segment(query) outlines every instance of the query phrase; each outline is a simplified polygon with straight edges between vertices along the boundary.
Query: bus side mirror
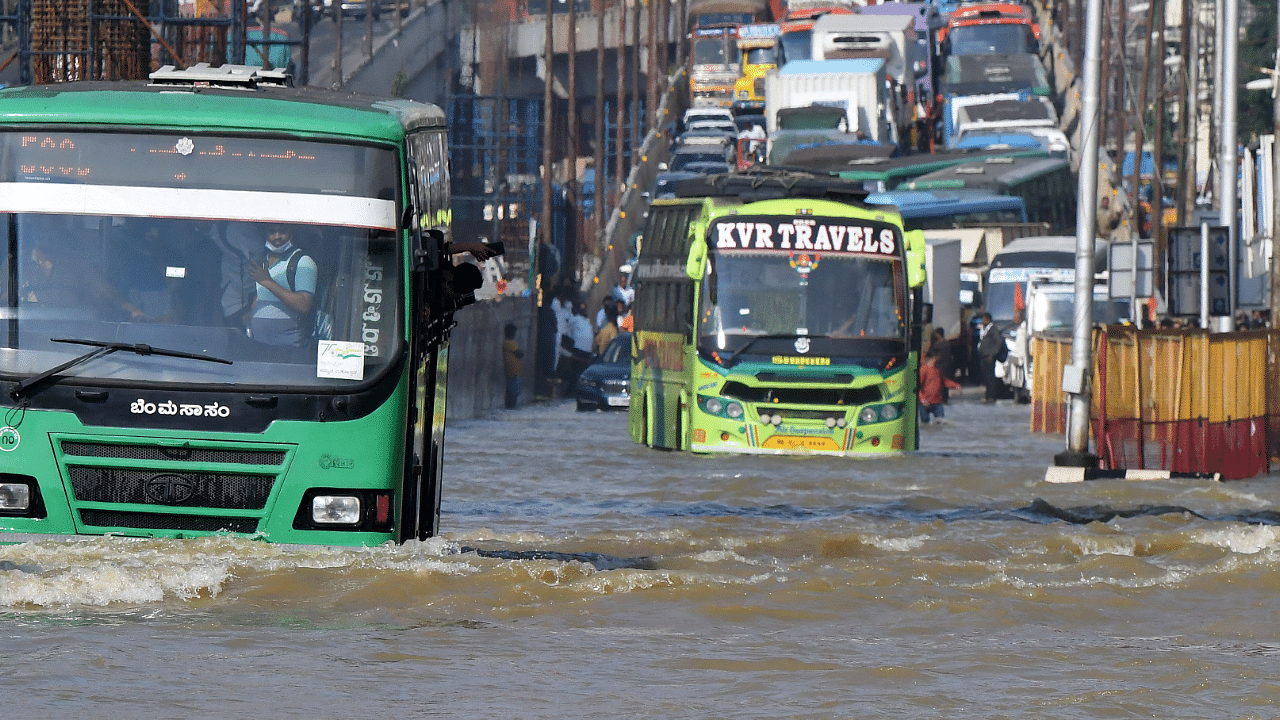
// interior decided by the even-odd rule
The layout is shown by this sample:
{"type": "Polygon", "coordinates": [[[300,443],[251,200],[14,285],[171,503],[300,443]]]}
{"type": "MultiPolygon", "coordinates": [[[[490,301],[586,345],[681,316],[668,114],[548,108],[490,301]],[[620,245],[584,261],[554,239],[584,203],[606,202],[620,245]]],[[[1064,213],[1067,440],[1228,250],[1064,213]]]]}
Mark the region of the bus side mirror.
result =
{"type": "Polygon", "coordinates": [[[686,275],[693,280],[701,280],[704,276],[708,250],[706,242],[700,239],[695,239],[691,245],[689,255],[686,266],[686,275]]]}
{"type": "Polygon", "coordinates": [[[439,263],[444,247],[444,233],[438,229],[424,229],[420,231],[412,233],[413,255],[413,265],[415,270],[433,271],[439,267],[439,263]]]}
{"type": "Polygon", "coordinates": [[[925,249],[926,244],[924,235],[922,230],[915,230],[904,233],[904,241],[906,248],[907,278],[909,288],[920,288],[926,280],[925,249]]]}

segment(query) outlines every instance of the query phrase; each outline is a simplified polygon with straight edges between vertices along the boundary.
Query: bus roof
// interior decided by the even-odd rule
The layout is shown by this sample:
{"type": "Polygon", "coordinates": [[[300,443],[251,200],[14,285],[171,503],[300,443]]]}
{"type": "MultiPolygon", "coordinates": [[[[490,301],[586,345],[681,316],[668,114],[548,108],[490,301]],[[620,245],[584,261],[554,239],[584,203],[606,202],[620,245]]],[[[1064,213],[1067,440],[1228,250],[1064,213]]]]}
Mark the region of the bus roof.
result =
{"type": "Polygon", "coordinates": [[[734,198],[742,202],[752,202],[760,200],[789,198],[822,199],[846,203],[861,203],[868,195],[860,183],[845,181],[828,174],[785,169],[754,168],[745,172],[705,176],[677,182],[674,188],[676,198],[703,197],[734,198]]]}
{"type": "Polygon", "coordinates": [[[893,158],[874,158],[851,161],[847,167],[839,171],[840,176],[845,179],[882,181],[893,187],[899,183],[938,169],[966,162],[970,162],[994,156],[1023,156],[1048,157],[1048,152],[1041,148],[1020,148],[993,145],[976,149],[946,149],[931,153],[919,153],[893,158]]]}
{"type": "Polygon", "coordinates": [[[101,125],[174,128],[188,130],[268,130],[304,135],[346,136],[397,140],[406,130],[430,127],[446,128],[446,117],[438,107],[406,100],[384,100],[368,96],[308,88],[233,89],[207,88],[181,90],[174,86],[160,86],[137,82],[77,82],[55,85],[14,87],[0,90],[0,117],[6,125],[101,125]]]}
{"type": "Polygon", "coordinates": [[[866,203],[874,205],[893,205],[898,208],[904,219],[945,216],[959,212],[967,212],[1001,210],[1025,210],[1025,202],[1019,197],[983,192],[961,191],[894,191],[867,195],[866,203]]]}
{"type": "Polygon", "coordinates": [[[1002,192],[1034,178],[1053,172],[1065,171],[1070,173],[1070,162],[1064,158],[1024,157],[1001,156],[956,165],[931,172],[904,183],[898,188],[908,190],[949,189],[982,189],[1002,192]]]}

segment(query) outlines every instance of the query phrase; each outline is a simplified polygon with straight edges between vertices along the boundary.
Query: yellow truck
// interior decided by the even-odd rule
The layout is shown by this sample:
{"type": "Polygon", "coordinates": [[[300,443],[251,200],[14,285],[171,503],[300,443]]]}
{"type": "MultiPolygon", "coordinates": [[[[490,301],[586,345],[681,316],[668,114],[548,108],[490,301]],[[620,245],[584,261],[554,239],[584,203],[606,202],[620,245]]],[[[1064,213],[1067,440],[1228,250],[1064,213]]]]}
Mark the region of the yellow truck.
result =
{"type": "Polygon", "coordinates": [[[774,47],[779,30],[779,25],[775,23],[746,24],[739,27],[737,45],[740,56],[740,73],[734,85],[734,108],[739,112],[762,112],[764,108],[764,77],[767,71],[777,67],[776,55],[774,47]]]}

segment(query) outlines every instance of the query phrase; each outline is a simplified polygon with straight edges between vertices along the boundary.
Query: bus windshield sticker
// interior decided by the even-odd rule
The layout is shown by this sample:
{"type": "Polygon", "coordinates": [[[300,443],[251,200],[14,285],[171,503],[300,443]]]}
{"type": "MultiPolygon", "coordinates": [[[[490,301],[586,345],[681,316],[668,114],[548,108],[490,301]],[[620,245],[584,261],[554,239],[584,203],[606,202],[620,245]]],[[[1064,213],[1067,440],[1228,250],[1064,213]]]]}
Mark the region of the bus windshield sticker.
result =
{"type": "Polygon", "coordinates": [[[787,218],[766,217],[746,218],[740,216],[714,223],[708,236],[714,239],[715,248],[725,250],[769,250],[869,254],[896,257],[899,252],[898,235],[892,227],[884,224],[858,223],[833,219],[791,217],[787,218]]]}
{"type": "Polygon", "coordinates": [[[318,340],[317,357],[317,377],[324,378],[355,380],[363,380],[365,343],[328,340],[318,340]]]}

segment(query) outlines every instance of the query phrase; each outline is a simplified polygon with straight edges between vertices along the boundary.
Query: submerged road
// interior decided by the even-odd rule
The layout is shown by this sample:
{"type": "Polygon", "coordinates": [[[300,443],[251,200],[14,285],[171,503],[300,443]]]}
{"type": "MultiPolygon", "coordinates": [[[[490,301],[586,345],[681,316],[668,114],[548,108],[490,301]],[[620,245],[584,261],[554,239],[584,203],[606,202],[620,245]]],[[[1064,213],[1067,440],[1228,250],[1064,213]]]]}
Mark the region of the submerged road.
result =
{"type": "Polygon", "coordinates": [[[1026,406],[981,404],[968,388],[948,410],[947,424],[923,429],[920,452],[864,460],[803,457],[699,456],[646,449],[630,443],[623,413],[577,413],[569,402],[531,406],[453,425],[448,432],[441,538],[404,546],[363,549],[293,548],[232,539],[146,541],[100,538],[79,542],[0,547],[0,626],[7,650],[0,662],[8,711],[16,717],[187,717],[212,707],[232,717],[315,718],[375,708],[387,715],[471,718],[713,717],[718,718],[1267,717],[1280,697],[1280,632],[1271,620],[1280,609],[1279,485],[1274,474],[1232,484],[1201,481],[1043,483],[1044,470],[1063,440],[1028,434],[1026,406]]]}

